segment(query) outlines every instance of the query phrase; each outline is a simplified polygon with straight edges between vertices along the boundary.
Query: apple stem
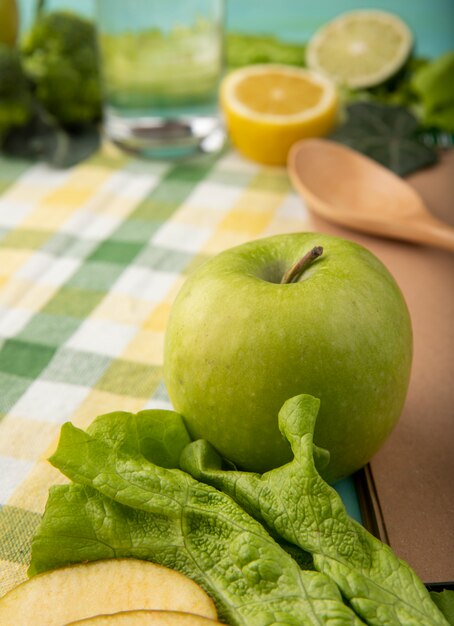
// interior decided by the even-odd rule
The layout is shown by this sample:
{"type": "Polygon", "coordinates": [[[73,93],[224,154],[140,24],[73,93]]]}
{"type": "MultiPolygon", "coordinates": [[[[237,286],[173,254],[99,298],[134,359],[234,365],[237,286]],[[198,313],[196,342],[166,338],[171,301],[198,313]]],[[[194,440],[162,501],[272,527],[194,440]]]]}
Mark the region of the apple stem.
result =
{"type": "Polygon", "coordinates": [[[283,276],[281,280],[281,284],[289,284],[296,281],[302,273],[312,262],[323,254],[323,246],[316,246],[308,252],[298,261],[287,270],[283,276]]]}

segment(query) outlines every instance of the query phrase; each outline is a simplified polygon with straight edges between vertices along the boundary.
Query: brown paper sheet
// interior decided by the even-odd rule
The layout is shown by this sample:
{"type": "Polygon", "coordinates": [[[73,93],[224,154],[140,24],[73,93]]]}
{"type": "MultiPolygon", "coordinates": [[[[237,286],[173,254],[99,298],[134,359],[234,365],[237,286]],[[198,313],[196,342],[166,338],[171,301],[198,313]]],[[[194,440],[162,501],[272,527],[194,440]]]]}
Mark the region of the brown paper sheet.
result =
{"type": "MultiPolygon", "coordinates": [[[[379,453],[375,456],[367,470],[365,483],[370,490],[369,515],[378,535],[387,540],[398,555],[410,564],[426,584],[454,581],[454,253],[427,247],[376,238],[338,227],[313,216],[312,221],[313,230],[335,234],[356,241],[369,249],[381,259],[395,277],[406,299],[411,314],[414,336],[414,357],[410,387],[405,407],[399,423],[379,453]]],[[[413,174],[407,179],[420,193],[432,213],[454,226],[454,149],[443,153],[438,165],[413,174]]]]}

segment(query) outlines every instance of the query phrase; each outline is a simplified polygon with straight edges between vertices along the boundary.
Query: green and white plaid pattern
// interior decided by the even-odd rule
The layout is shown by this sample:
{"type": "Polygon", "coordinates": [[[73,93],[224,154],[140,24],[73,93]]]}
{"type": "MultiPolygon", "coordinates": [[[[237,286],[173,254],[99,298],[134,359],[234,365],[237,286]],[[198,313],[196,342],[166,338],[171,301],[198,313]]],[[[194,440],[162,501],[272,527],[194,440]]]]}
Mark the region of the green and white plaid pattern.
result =
{"type": "Polygon", "coordinates": [[[170,306],[186,275],[205,259],[226,248],[258,237],[306,229],[306,216],[301,200],[293,193],[284,168],[265,168],[245,161],[229,150],[214,158],[178,164],[142,162],[105,149],[90,160],[69,170],[55,171],[44,165],[0,160],[0,595],[25,578],[30,552],[30,542],[44,508],[50,484],[65,480],[46,461],[57,440],[60,425],[68,420],[84,428],[99,414],[115,410],[137,411],[149,407],[170,407],[162,380],[163,339],[170,306]]]}

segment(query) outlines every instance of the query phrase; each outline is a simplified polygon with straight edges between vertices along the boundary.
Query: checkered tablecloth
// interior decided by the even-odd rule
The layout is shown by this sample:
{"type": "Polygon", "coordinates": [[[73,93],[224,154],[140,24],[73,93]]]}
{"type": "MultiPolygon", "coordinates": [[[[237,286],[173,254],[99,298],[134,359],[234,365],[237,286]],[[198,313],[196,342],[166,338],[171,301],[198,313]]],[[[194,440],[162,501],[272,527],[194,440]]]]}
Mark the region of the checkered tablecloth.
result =
{"type": "Polygon", "coordinates": [[[44,165],[0,160],[0,596],[25,578],[30,555],[30,542],[45,506],[49,485],[65,480],[46,460],[57,440],[61,423],[69,420],[85,428],[97,415],[115,410],[138,411],[144,408],[170,407],[162,380],[163,338],[170,307],[187,274],[203,260],[231,246],[253,239],[278,233],[303,230],[307,217],[302,202],[292,191],[284,168],[264,168],[246,161],[229,150],[214,158],[176,164],[137,161],[104,148],[99,154],[70,170],[54,170],[44,165]]]}

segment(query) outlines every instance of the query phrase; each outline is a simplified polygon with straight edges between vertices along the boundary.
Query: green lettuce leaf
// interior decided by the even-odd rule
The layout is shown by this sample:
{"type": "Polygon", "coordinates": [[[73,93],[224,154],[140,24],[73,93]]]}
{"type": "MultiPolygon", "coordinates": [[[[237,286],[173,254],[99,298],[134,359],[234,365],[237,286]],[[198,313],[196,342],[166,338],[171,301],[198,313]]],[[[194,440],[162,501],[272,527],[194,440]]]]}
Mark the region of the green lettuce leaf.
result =
{"type": "Polygon", "coordinates": [[[96,418],[89,427],[87,431],[90,435],[103,441],[114,448],[122,448],[123,452],[133,455],[139,454],[149,461],[162,467],[171,468],[179,468],[179,459],[183,450],[191,441],[182,418],[177,412],[153,409],[151,410],[143,410],[136,414],[125,412],[115,412],[102,415],[96,418]]]}
{"type": "Polygon", "coordinates": [[[440,592],[430,591],[431,598],[438,607],[445,617],[448,622],[450,626],[454,626],[454,590],[446,589],[440,592]]]}
{"type": "Polygon", "coordinates": [[[285,42],[271,35],[260,35],[234,32],[230,32],[227,36],[226,57],[228,69],[232,69],[258,63],[274,63],[299,66],[305,66],[305,45],[285,42]]]}
{"type": "Polygon", "coordinates": [[[413,89],[419,97],[422,105],[422,122],[427,126],[434,126],[442,129],[448,132],[454,132],[454,51],[450,51],[438,57],[434,60],[424,65],[414,73],[411,84],[413,89]]]}
{"type": "Polygon", "coordinates": [[[390,547],[382,543],[349,517],[339,496],[319,475],[314,460],[313,432],[320,403],[318,399],[304,394],[286,401],[279,415],[279,428],[290,443],[294,457],[292,462],[262,475],[236,471],[221,470],[221,461],[210,444],[201,440],[191,443],[185,450],[180,461],[182,467],[199,480],[203,480],[230,495],[242,507],[274,533],[312,554],[315,568],[329,576],[335,582],[358,615],[368,624],[376,626],[390,625],[423,626],[435,625],[446,626],[446,621],[431,599],[427,590],[410,567],[395,556],[390,547]]]}
{"type": "Polygon", "coordinates": [[[130,441],[126,436],[126,448],[93,435],[101,432],[99,424],[88,434],[68,423],[63,426],[57,451],[50,459],[53,465],[78,484],[54,488],[51,492],[42,523],[33,541],[30,575],[64,564],[116,556],[133,556],[154,561],[182,572],[200,584],[216,601],[220,618],[233,625],[264,626],[269,624],[310,625],[333,624],[358,626],[362,623],[350,608],[346,606],[336,585],[326,576],[318,572],[301,570],[294,559],[275,542],[260,524],[251,517],[228,496],[207,485],[199,482],[180,470],[160,467],[148,461],[129,445],[130,441]]]}
{"type": "MultiPolygon", "coordinates": [[[[153,409],[142,411],[136,414],[125,412],[114,412],[98,416],[86,430],[90,435],[103,441],[114,448],[122,448],[123,452],[133,455],[139,453],[149,461],[161,467],[174,468],[180,468],[179,461],[182,452],[191,440],[182,418],[177,412],[153,409]]],[[[294,545],[284,541],[280,536],[273,537],[297,562],[302,569],[314,569],[311,555],[294,545]]]]}

